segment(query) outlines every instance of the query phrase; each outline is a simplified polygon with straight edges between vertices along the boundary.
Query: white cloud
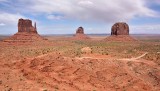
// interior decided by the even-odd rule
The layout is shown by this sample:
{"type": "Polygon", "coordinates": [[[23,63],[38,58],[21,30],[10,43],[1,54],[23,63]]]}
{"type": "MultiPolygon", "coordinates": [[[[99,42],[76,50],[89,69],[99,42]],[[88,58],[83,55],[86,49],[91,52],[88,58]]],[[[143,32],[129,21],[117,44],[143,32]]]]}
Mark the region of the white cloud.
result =
{"type": "MultiPolygon", "coordinates": [[[[147,17],[156,17],[158,16],[157,12],[149,8],[148,9],[147,3],[148,5],[149,0],[26,0],[28,1],[20,0],[16,0],[17,5],[13,4],[13,6],[16,6],[15,11],[17,10],[24,13],[26,12],[32,14],[37,14],[50,15],[46,17],[49,19],[58,19],[62,17],[60,16],[54,16],[52,15],[57,14],[64,15],[65,18],[72,19],[76,20],[75,19],[83,21],[96,21],[111,22],[111,23],[119,21],[124,21],[126,22],[138,16],[147,17]]],[[[157,0],[157,1],[158,3],[159,1],[157,0]]],[[[157,2],[156,1],[152,1],[155,2],[157,2]]],[[[6,0],[1,0],[4,1],[6,0]]]]}
{"type": "Polygon", "coordinates": [[[51,20],[60,20],[64,18],[63,16],[56,15],[58,16],[54,15],[48,15],[47,18],[51,20]]]}
{"type": "Polygon", "coordinates": [[[17,32],[17,27],[18,19],[21,18],[25,18],[25,17],[19,14],[15,14],[3,12],[0,12],[1,13],[0,16],[0,27],[1,25],[0,30],[0,34],[13,34],[17,32]]]}
{"type": "MultiPolygon", "coordinates": [[[[107,30],[97,27],[101,25],[99,22],[106,22],[102,24],[107,25],[108,25],[110,30],[111,25],[110,27],[107,23],[114,23],[118,21],[122,21],[127,22],[138,16],[141,17],[157,17],[159,13],[153,10],[148,7],[149,2],[152,2],[149,0],[13,0],[15,1],[9,0],[0,0],[0,5],[3,3],[6,3],[2,5],[5,6],[0,9],[0,23],[6,24],[5,28],[9,26],[7,25],[14,25],[16,28],[15,29],[17,32],[17,26],[16,26],[19,18],[26,18],[22,15],[26,15],[31,18],[30,19],[35,17],[39,15],[40,13],[40,17],[49,19],[54,20],[66,19],[77,20],[81,21],[85,23],[85,21],[89,21],[92,23],[90,27],[93,29],[98,28],[94,31],[100,33],[98,32],[108,31],[107,30]],[[100,24],[98,25],[92,25],[93,23],[96,24],[100,24]],[[7,1],[7,3],[4,2],[7,1]]],[[[159,0],[153,0],[154,4],[155,2],[159,3],[159,0]]],[[[139,31],[141,31],[140,29],[134,28],[135,29],[139,31]]],[[[92,32],[94,32],[90,29],[89,28],[86,32],[89,30],[92,32]]],[[[42,22],[46,19],[39,20],[42,22]]],[[[46,26],[48,25],[42,24],[42,26],[46,26]]],[[[80,24],[84,26],[86,25],[84,24],[80,24]]],[[[69,26],[73,28],[73,25],[69,26]]],[[[65,25],[64,23],[61,25],[65,25]]],[[[43,29],[41,30],[45,30],[47,29],[43,29]]],[[[72,29],[68,29],[69,31],[72,29]]]]}
{"type": "Polygon", "coordinates": [[[25,17],[19,14],[15,14],[7,13],[2,12],[0,15],[0,22],[1,22],[7,25],[13,25],[17,24],[18,20],[18,19],[22,18],[26,18],[25,17]]]}
{"type": "MultiPolygon", "coordinates": [[[[57,13],[65,15],[65,17],[72,19],[85,20],[87,20],[92,21],[90,20],[97,21],[111,22],[122,21],[127,21],[137,16],[156,17],[158,13],[148,8],[146,4],[147,0],[108,0],[32,0],[32,5],[29,9],[33,12],[43,13],[52,14],[57,13]]],[[[53,18],[55,18],[54,16],[53,18]]]]}
{"type": "Polygon", "coordinates": [[[89,1],[85,0],[82,0],[77,3],[80,5],[93,5],[93,2],[92,2],[88,0],[89,1]]]}
{"type": "Polygon", "coordinates": [[[0,22],[0,26],[5,26],[7,24],[1,23],[0,22]]]}

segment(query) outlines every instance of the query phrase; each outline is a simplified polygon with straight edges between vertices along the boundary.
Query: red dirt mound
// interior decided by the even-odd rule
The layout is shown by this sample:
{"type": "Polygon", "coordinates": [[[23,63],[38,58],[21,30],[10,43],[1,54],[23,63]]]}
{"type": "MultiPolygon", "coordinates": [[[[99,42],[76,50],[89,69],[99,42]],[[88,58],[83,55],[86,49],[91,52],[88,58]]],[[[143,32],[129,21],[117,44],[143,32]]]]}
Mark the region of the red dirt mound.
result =
{"type": "Polygon", "coordinates": [[[144,63],[134,62],[130,62],[113,60],[103,59],[92,59],[88,58],[80,59],[65,57],[57,53],[53,53],[45,56],[40,56],[30,60],[21,61],[15,63],[16,69],[17,69],[22,73],[25,78],[35,83],[43,85],[50,91],[50,89],[54,89],[60,91],[113,91],[117,90],[122,91],[137,91],[135,90],[144,91],[153,91],[151,90],[157,91],[155,90],[159,88],[159,82],[158,82],[160,78],[155,74],[158,74],[158,70],[151,66],[144,63]],[[144,67],[147,69],[142,69],[144,67]]]}
{"type": "Polygon", "coordinates": [[[90,39],[87,35],[83,34],[78,34],[74,35],[73,39],[77,40],[81,40],[90,39]]]}
{"type": "Polygon", "coordinates": [[[35,33],[31,34],[33,33],[27,33],[21,32],[23,33],[17,33],[10,37],[2,41],[7,42],[30,42],[39,41],[46,40],[38,34],[33,34],[35,33]]]}
{"type": "Polygon", "coordinates": [[[104,40],[111,41],[138,41],[132,37],[128,35],[121,35],[115,36],[117,35],[113,36],[113,35],[108,37],[104,40]]]}

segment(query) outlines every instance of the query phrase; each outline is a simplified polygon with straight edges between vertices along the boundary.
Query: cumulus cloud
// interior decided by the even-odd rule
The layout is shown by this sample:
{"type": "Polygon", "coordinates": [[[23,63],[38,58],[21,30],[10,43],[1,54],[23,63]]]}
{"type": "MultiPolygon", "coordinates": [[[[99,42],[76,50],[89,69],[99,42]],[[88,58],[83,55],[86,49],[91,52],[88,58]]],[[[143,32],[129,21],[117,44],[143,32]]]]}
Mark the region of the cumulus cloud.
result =
{"type": "Polygon", "coordinates": [[[49,15],[48,14],[47,19],[54,20],[59,20],[64,19],[64,17],[59,15],[49,15]]]}
{"type": "MultiPolygon", "coordinates": [[[[32,18],[37,17],[35,18],[39,19],[39,17],[44,18],[39,20],[42,22],[46,22],[46,19],[55,20],[66,19],[66,20],[70,19],[73,20],[86,21],[90,21],[91,23],[92,24],[96,22],[109,23],[114,23],[118,21],[128,22],[134,18],[139,17],[159,17],[159,12],[155,11],[150,8],[149,4],[154,3],[160,3],[160,1],[158,0],[153,0],[152,2],[149,0],[13,0],[0,0],[0,23],[4,24],[9,25],[17,24],[19,18],[27,18],[24,16],[30,17],[30,19],[35,20],[32,18]]],[[[41,24],[45,26],[47,25],[43,24],[41,24]]]]}
{"type": "MultiPolygon", "coordinates": [[[[20,0],[16,0],[17,4],[13,4],[13,6],[16,6],[16,9],[17,11],[25,13],[25,12],[33,14],[33,13],[40,14],[46,14],[46,18],[49,19],[60,19],[63,17],[61,16],[54,16],[55,13],[57,13],[61,15],[64,15],[65,18],[71,19],[75,19],[83,21],[85,20],[92,21],[100,21],[109,22],[124,21],[128,21],[133,18],[138,16],[147,17],[155,17],[157,16],[157,12],[147,7],[147,4],[148,0],[29,0],[25,1],[20,0]]],[[[3,1],[7,1],[5,0],[0,0],[3,1]]]]}
{"type": "Polygon", "coordinates": [[[1,12],[0,17],[0,21],[2,25],[6,24],[10,25],[17,24],[19,18],[25,18],[25,17],[19,14],[13,14],[9,13],[1,12]]]}
{"type": "Polygon", "coordinates": [[[59,13],[64,15],[68,18],[74,19],[85,20],[92,20],[109,22],[122,21],[127,21],[137,16],[156,17],[158,13],[148,8],[146,4],[147,0],[108,0],[32,0],[32,7],[29,8],[31,11],[39,13],[46,13],[50,14],[59,13]]]}

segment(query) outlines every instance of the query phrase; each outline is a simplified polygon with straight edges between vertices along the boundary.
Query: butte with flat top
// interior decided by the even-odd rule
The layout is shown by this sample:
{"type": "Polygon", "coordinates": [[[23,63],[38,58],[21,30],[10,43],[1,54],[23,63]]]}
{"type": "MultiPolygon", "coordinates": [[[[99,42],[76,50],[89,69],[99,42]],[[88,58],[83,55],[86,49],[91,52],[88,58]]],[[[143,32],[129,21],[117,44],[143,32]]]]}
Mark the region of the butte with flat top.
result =
{"type": "Polygon", "coordinates": [[[119,22],[117,23],[116,23],[112,26],[111,31],[111,36],[107,37],[106,40],[109,41],[135,41],[135,39],[130,36],[129,33],[129,25],[127,23],[123,22],[119,22]]]}
{"type": "Polygon", "coordinates": [[[18,32],[12,36],[8,38],[3,40],[5,42],[13,43],[14,42],[23,42],[23,43],[27,42],[31,42],[45,40],[45,39],[38,34],[36,24],[36,22],[33,27],[32,25],[32,21],[28,19],[19,19],[18,24],[18,32]]]}
{"type": "Polygon", "coordinates": [[[79,27],[77,30],[75,36],[74,34],[74,39],[82,40],[89,39],[91,39],[85,34],[84,33],[84,28],[83,27],[79,27]]]}

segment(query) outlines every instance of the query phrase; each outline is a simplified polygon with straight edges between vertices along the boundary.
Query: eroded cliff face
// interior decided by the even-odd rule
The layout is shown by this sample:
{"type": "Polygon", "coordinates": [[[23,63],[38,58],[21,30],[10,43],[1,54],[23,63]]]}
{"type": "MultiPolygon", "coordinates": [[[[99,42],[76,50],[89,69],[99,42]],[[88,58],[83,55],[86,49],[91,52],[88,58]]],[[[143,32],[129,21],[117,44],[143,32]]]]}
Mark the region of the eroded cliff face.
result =
{"type": "Polygon", "coordinates": [[[83,27],[79,27],[76,32],[76,34],[84,34],[84,28],[83,27]]]}
{"type": "Polygon", "coordinates": [[[36,26],[36,22],[34,26],[32,26],[32,21],[28,19],[19,19],[18,22],[18,32],[12,36],[8,38],[3,40],[5,42],[13,43],[16,42],[16,43],[19,42],[23,43],[30,42],[38,42],[43,40],[47,40],[45,39],[38,34],[36,26]]]}
{"type": "Polygon", "coordinates": [[[127,23],[123,22],[118,22],[114,24],[111,29],[111,36],[108,37],[104,40],[111,41],[138,41],[135,39],[131,36],[130,37],[129,30],[129,25],[127,23]]]}
{"type": "Polygon", "coordinates": [[[127,23],[121,22],[117,22],[119,23],[116,23],[112,26],[111,31],[111,35],[129,35],[129,27],[127,23]]]}
{"type": "Polygon", "coordinates": [[[18,32],[22,32],[35,33],[37,34],[36,23],[34,24],[36,25],[32,26],[32,21],[28,19],[19,19],[18,24],[18,32]]]}

